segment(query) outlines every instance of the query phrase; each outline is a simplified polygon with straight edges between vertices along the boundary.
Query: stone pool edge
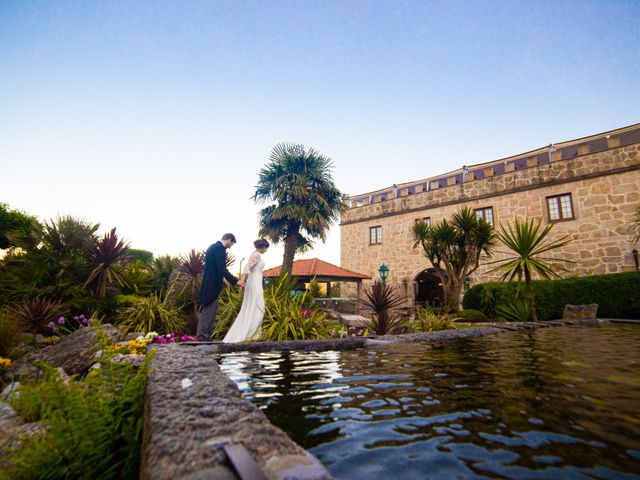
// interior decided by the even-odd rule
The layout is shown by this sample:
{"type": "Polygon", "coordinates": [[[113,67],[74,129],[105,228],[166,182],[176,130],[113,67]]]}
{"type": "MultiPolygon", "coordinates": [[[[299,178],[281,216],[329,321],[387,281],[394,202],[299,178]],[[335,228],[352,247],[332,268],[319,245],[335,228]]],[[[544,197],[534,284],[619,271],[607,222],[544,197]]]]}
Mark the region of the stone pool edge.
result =
{"type": "Polygon", "coordinates": [[[593,325],[617,321],[608,319],[565,319],[533,323],[493,324],[482,327],[377,337],[354,337],[343,339],[227,344],[217,343],[154,345],[156,355],[149,373],[145,395],[144,422],[140,479],[174,479],[193,480],[238,478],[230,466],[224,451],[224,445],[241,444],[268,478],[275,480],[327,480],[333,478],[324,466],[312,455],[294,442],[281,430],[270,422],[261,410],[243,398],[239,389],[221,370],[214,354],[241,351],[257,352],[302,350],[309,351],[345,350],[401,343],[422,343],[508,332],[572,325],[593,325]]]}

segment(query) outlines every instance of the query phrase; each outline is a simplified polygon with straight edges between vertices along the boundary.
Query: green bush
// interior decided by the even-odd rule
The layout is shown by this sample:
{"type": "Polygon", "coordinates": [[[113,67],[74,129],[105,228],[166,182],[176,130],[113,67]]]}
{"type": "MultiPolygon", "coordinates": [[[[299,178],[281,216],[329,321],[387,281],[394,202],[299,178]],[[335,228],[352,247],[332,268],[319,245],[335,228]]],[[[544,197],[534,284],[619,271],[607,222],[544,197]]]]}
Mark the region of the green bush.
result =
{"type": "Polygon", "coordinates": [[[168,300],[169,295],[154,293],[147,297],[140,297],[136,301],[133,296],[127,296],[126,300],[133,302],[120,310],[116,318],[116,325],[123,327],[123,332],[145,332],[143,333],[155,332],[161,335],[171,333],[184,331],[185,323],[180,311],[172,306],[168,300]]]}
{"type": "Polygon", "coordinates": [[[496,307],[497,320],[503,320],[515,322],[526,322],[530,320],[531,316],[531,310],[529,305],[526,300],[519,298],[515,298],[511,303],[501,304],[496,307]]]}
{"type": "Polygon", "coordinates": [[[25,439],[20,449],[9,452],[0,471],[0,480],[44,478],[69,479],[104,479],[137,478],[138,474],[143,413],[143,401],[147,370],[146,364],[135,373],[131,366],[122,364],[108,364],[105,368],[94,370],[81,382],[74,379],[66,386],[52,367],[46,367],[44,378],[40,383],[22,385],[19,389],[20,394],[13,402],[14,409],[27,421],[45,421],[49,428],[39,435],[25,439]]]}
{"type": "Polygon", "coordinates": [[[23,331],[18,321],[8,312],[4,310],[0,310],[0,357],[14,358],[15,349],[20,344],[23,331]]]}
{"type": "Polygon", "coordinates": [[[489,318],[486,314],[481,311],[473,309],[465,309],[457,312],[457,318],[463,319],[469,321],[476,321],[485,322],[489,320],[489,318]]]}
{"type": "Polygon", "coordinates": [[[447,315],[440,315],[434,312],[432,308],[426,307],[419,310],[414,321],[403,324],[410,327],[414,332],[427,332],[454,329],[456,328],[452,319],[447,315]]]}
{"type": "MultiPolygon", "coordinates": [[[[595,303],[599,305],[598,316],[602,318],[617,318],[640,319],[640,272],[626,272],[614,274],[567,278],[562,280],[542,280],[533,282],[533,288],[536,299],[536,306],[539,320],[549,320],[562,318],[565,304],[581,305],[595,303]]],[[[480,310],[491,318],[496,318],[496,309],[498,305],[512,304],[516,296],[517,284],[489,282],[477,285],[468,290],[463,299],[463,308],[480,310]]]]}

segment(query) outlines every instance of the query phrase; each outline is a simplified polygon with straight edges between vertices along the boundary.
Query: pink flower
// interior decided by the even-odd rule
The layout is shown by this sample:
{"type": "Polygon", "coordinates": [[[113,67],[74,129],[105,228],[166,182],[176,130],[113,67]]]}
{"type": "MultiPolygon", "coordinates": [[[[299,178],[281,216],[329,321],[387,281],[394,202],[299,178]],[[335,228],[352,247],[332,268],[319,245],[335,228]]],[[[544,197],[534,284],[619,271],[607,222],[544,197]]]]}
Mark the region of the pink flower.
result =
{"type": "Polygon", "coordinates": [[[51,321],[46,325],[51,329],[52,329],[56,328],[54,323],[55,322],[51,321]]]}
{"type": "Polygon", "coordinates": [[[65,323],[65,320],[63,316],[60,316],[58,320],[58,324],[62,325],[63,324],[65,323]]]}

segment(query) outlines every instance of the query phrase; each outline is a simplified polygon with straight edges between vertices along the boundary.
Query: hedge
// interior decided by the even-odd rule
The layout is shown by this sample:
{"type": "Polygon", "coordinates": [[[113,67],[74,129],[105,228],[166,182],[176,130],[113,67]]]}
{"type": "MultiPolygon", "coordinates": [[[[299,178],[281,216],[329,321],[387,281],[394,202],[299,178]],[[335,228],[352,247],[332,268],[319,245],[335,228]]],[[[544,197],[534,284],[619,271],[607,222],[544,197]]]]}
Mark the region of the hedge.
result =
{"type": "MultiPolygon", "coordinates": [[[[575,277],[559,280],[541,280],[533,282],[538,320],[549,320],[561,318],[566,304],[581,305],[595,303],[599,305],[598,318],[640,319],[640,272],[626,272],[616,274],[575,277]]],[[[467,291],[462,302],[464,309],[473,309],[480,310],[491,318],[495,318],[495,309],[498,304],[508,304],[516,297],[517,283],[488,282],[474,286],[467,291]]],[[[520,289],[520,296],[524,299],[524,283],[520,289]]]]}

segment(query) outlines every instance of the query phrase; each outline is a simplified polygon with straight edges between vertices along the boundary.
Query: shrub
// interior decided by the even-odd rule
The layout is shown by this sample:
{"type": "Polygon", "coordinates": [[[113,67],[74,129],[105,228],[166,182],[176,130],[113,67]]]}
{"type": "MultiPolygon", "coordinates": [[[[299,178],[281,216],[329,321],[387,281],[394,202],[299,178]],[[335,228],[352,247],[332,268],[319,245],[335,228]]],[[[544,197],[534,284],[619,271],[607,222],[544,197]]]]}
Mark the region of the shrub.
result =
{"type": "Polygon", "coordinates": [[[14,356],[15,348],[19,345],[23,331],[19,323],[8,311],[0,310],[0,357],[6,357],[13,358],[14,356]]]}
{"type": "Polygon", "coordinates": [[[21,322],[26,331],[33,333],[35,342],[35,334],[45,330],[46,324],[57,319],[62,312],[62,304],[58,301],[37,297],[33,299],[15,306],[10,309],[10,314],[14,316],[17,320],[21,322]]]}
{"type": "Polygon", "coordinates": [[[154,293],[147,297],[142,297],[122,309],[118,314],[116,318],[116,323],[123,328],[123,332],[142,332],[147,333],[156,331],[159,334],[167,334],[173,332],[178,332],[184,329],[184,321],[179,310],[175,309],[168,301],[169,293],[165,295],[161,293],[154,293]]]}
{"type": "Polygon", "coordinates": [[[527,301],[516,297],[511,303],[498,305],[496,308],[497,318],[499,320],[503,319],[503,320],[515,322],[526,322],[530,320],[531,316],[530,306],[527,301]]]}
{"type": "Polygon", "coordinates": [[[143,401],[147,370],[146,363],[136,374],[131,366],[122,364],[107,364],[105,368],[94,370],[82,382],[71,381],[66,386],[52,367],[46,367],[43,382],[23,385],[19,388],[19,396],[13,400],[14,409],[27,421],[44,420],[49,428],[39,435],[25,439],[20,449],[9,452],[0,474],[0,479],[55,478],[102,479],[137,478],[143,416],[143,401]]]}
{"type": "Polygon", "coordinates": [[[376,280],[371,287],[363,289],[364,297],[361,301],[361,305],[372,314],[372,319],[368,320],[365,325],[369,330],[374,332],[378,335],[385,335],[401,325],[402,319],[398,314],[398,309],[404,305],[405,299],[390,285],[376,280]]]}
{"type": "MultiPolygon", "coordinates": [[[[576,277],[560,280],[542,280],[533,282],[533,287],[536,298],[539,320],[561,319],[566,304],[580,305],[594,303],[599,305],[598,316],[604,318],[621,318],[640,319],[640,272],[626,272],[616,274],[576,277]]],[[[470,308],[482,311],[491,318],[495,318],[495,308],[501,304],[506,305],[512,303],[516,296],[517,285],[490,282],[471,287],[463,299],[463,305],[465,309],[470,308]]]]}
{"type": "Polygon", "coordinates": [[[465,309],[458,312],[457,317],[469,321],[478,321],[483,322],[489,320],[488,316],[480,310],[470,309],[465,309]]]}
{"type": "Polygon", "coordinates": [[[419,310],[414,321],[404,324],[411,328],[416,332],[428,332],[433,331],[446,330],[455,328],[452,318],[447,315],[437,315],[430,307],[419,310]]]}
{"type": "MultiPolygon", "coordinates": [[[[314,304],[308,292],[298,295],[292,295],[297,281],[284,272],[280,277],[268,283],[264,288],[265,312],[261,328],[260,341],[273,341],[329,338],[335,326],[326,320],[325,316],[314,304]]],[[[220,297],[219,311],[213,333],[213,338],[224,338],[240,310],[243,297],[242,291],[236,288],[230,288],[223,291],[220,297]]]]}

